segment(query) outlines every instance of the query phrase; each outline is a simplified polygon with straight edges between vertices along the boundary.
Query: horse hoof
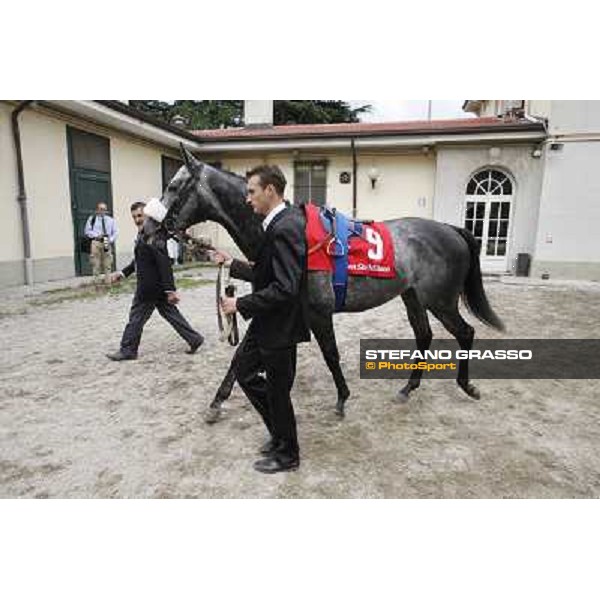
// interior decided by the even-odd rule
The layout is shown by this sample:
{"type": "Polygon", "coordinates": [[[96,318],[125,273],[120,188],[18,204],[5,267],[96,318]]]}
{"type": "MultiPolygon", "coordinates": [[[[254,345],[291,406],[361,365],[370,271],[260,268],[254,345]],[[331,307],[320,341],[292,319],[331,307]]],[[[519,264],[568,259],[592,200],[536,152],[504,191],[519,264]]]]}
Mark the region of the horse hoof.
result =
{"type": "Polygon", "coordinates": [[[401,404],[406,404],[409,400],[409,394],[406,390],[402,390],[397,393],[395,400],[396,403],[401,404]]]}
{"type": "Polygon", "coordinates": [[[477,387],[470,383],[465,384],[467,385],[463,385],[459,384],[460,386],[467,395],[475,399],[480,399],[480,393],[477,387]]]}
{"type": "Polygon", "coordinates": [[[221,417],[221,409],[219,408],[209,407],[205,413],[204,418],[205,423],[209,424],[213,424],[219,421],[221,417]]]}

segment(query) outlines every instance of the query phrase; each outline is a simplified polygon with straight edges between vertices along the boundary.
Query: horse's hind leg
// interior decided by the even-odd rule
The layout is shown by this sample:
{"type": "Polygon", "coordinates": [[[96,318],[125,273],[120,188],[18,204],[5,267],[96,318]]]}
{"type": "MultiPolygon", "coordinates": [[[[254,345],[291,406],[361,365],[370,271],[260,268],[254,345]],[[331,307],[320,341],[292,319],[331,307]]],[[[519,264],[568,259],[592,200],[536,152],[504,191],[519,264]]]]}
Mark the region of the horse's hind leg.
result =
{"type": "Polygon", "coordinates": [[[221,409],[223,402],[229,398],[236,380],[235,375],[234,368],[235,354],[227,372],[215,395],[215,397],[209,406],[204,417],[204,421],[209,424],[217,423],[221,416],[221,409]]]}
{"type": "MultiPolygon", "coordinates": [[[[472,350],[475,329],[465,321],[460,314],[456,305],[451,308],[431,308],[432,312],[444,326],[457,340],[462,350],[472,350]]],[[[460,359],[457,379],[457,383],[465,393],[474,398],[478,399],[480,396],[478,389],[469,380],[469,363],[468,359],[460,359]]]]}
{"type": "MultiPolygon", "coordinates": [[[[409,288],[401,296],[406,308],[409,321],[414,333],[418,350],[422,352],[429,349],[432,339],[432,334],[426,309],[419,301],[413,288],[409,288]]],[[[406,385],[399,391],[397,398],[399,402],[407,402],[411,391],[419,387],[422,375],[422,370],[416,369],[411,371],[410,377],[406,385]]]]}
{"type": "Polygon", "coordinates": [[[316,338],[327,365],[334,379],[338,395],[335,412],[342,418],[345,413],[345,403],[350,394],[347,384],[340,365],[340,358],[335,336],[333,324],[332,315],[328,313],[324,314],[311,310],[309,315],[310,323],[310,327],[316,338]]]}

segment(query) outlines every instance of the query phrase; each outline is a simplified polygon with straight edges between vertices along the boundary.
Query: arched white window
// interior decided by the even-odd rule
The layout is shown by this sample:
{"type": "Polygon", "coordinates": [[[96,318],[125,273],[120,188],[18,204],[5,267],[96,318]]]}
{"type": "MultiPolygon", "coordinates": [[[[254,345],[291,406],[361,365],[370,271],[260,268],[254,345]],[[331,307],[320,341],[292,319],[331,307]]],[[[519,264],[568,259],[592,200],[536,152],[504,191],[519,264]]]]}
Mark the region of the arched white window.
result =
{"type": "Polygon", "coordinates": [[[513,192],[512,189],[512,183],[509,177],[505,174],[498,170],[492,169],[486,169],[477,173],[472,177],[467,186],[467,195],[504,195],[511,196],[513,192]]]}

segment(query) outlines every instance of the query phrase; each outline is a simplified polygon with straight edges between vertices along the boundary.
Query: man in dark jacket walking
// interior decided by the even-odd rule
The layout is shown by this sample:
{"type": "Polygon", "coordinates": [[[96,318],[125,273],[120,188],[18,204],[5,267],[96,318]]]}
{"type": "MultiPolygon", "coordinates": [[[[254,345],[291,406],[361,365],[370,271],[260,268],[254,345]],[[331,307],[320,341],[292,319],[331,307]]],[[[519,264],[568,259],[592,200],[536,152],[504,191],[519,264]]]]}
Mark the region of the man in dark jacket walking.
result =
{"type": "Polygon", "coordinates": [[[297,343],[311,339],[306,317],[306,244],[303,220],[299,211],[285,203],[283,197],[286,181],[279,167],[262,165],[248,173],[248,200],[255,212],[264,216],[263,225],[265,236],[254,265],[235,260],[223,252],[216,252],[216,260],[230,265],[230,275],[253,283],[253,293],[239,298],[222,298],[222,304],[225,314],[238,312],[246,319],[253,319],[234,361],[237,380],[266,425],[271,438],[260,450],[266,457],[253,465],[259,472],[268,473],[293,470],[299,466],[299,450],[295,417],[290,395],[295,376],[297,343]]]}
{"type": "Polygon", "coordinates": [[[145,216],[143,202],[137,202],[131,205],[131,214],[139,232],[135,242],[134,259],[121,272],[113,274],[112,278],[115,282],[137,271],[137,287],[130,311],[129,321],[123,333],[119,352],[106,355],[112,360],[118,361],[136,359],[144,325],[156,308],[162,317],[170,323],[176,331],[189,345],[187,353],[194,354],[204,341],[203,335],[194,330],[175,306],[180,299],[176,291],[171,262],[167,253],[166,240],[156,240],[151,244],[146,243],[141,236],[145,216]]]}

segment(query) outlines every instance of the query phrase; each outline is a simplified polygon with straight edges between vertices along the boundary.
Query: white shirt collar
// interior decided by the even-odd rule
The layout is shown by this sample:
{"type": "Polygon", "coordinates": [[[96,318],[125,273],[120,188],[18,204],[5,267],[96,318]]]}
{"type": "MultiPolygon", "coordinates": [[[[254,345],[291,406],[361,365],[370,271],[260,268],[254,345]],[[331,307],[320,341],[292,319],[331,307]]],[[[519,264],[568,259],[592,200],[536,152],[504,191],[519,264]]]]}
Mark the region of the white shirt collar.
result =
{"type": "Polygon", "coordinates": [[[267,214],[262,222],[263,230],[266,231],[269,225],[275,217],[278,214],[286,208],[286,204],[284,200],[274,208],[267,214]]]}

